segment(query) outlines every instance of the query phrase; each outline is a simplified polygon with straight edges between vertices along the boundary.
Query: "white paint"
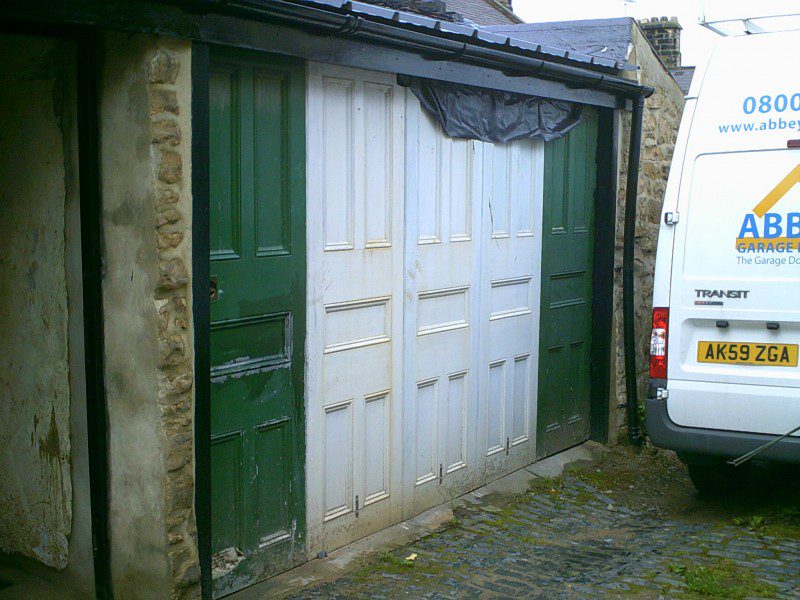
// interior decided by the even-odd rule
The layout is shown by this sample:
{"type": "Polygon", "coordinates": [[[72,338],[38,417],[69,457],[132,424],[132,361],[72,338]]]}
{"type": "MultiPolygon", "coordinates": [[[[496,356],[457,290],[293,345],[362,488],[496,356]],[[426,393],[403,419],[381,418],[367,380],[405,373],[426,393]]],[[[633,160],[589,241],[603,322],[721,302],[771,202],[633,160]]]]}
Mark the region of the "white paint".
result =
{"type": "Polygon", "coordinates": [[[533,460],[537,386],[543,165],[543,144],[526,141],[497,146],[474,141],[449,139],[421,108],[418,101],[388,75],[316,64],[309,64],[307,116],[308,180],[307,486],[309,555],[332,549],[420,513],[533,460]]]}
{"type": "Polygon", "coordinates": [[[481,170],[477,145],[474,141],[449,139],[423,110],[415,96],[409,92],[406,97],[406,196],[405,301],[404,466],[404,517],[408,518],[475,486],[476,476],[477,388],[480,300],[480,238],[473,235],[481,230],[480,176],[481,170]]]}
{"type": "Polygon", "coordinates": [[[401,485],[400,443],[401,403],[394,399],[401,396],[403,299],[402,278],[404,124],[403,89],[397,86],[392,75],[310,63],[308,67],[307,123],[308,307],[306,354],[307,358],[307,524],[310,555],[335,548],[400,521],[401,485]]]}
{"type": "Polygon", "coordinates": [[[481,266],[480,370],[478,416],[478,470],[485,481],[529,464],[535,459],[536,403],[538,384],[538,353],[540,306],[541,246],[541,225],[542,221],[544,144],[538,141],[523,140],[503,145],[481,144],[483,175],[482,179],[483,235],[481,266]]]}

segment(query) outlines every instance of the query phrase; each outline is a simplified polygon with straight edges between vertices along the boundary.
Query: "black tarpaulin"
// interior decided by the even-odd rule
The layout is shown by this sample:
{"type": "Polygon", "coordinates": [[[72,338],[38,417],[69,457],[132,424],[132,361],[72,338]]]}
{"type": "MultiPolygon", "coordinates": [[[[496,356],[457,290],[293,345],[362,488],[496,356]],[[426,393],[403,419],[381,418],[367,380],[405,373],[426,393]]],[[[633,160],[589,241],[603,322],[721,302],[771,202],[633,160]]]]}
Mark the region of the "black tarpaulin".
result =
{"type": "Polygon", "coordinates": [[[494,143],[504,143],[519,139],[534,138],[548,141],[562,137],[581,122],[581,106],[571,102],[544,98],[516,93],[402,75],[398,75],[398,83],[412,90],[424,109],[435,118],[449,137],[473,139],[494,143]]]}

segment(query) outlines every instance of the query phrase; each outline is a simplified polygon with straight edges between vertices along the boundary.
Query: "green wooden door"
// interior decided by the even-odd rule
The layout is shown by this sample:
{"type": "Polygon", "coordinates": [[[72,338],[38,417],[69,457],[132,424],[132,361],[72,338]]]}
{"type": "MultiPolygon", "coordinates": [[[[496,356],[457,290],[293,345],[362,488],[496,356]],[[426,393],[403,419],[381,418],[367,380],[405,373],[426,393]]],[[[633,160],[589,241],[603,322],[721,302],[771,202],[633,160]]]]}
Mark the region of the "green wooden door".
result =
{"type": "Polygon", "coordinates": [[[228,592],[289,568],[304,558],[304,448],[303,381],[305,317],[304,64],[283,58],[227,54],[215,55],[210,75],[210,171],[211,295],[212,541],[215,595],[228,592]]]}
{"type": "Polygon", "coordinates": [[[564,138],[545,144],[545,157],[539,385],[537,420],[537,456],[541,458],[578,444],[589,437],[591,324],[592,320],[592,269],[597,133],[598,119],[595,111],[586,110],[582,124],[564,138]]]}

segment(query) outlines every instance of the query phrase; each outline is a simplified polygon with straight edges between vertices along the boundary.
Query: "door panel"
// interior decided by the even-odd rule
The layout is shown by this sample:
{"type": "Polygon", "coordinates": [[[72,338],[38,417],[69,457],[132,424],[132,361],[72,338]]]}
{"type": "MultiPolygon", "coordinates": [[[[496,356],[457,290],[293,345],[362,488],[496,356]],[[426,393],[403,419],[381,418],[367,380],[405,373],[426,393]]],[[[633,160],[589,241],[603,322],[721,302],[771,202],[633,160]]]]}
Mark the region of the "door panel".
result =
{"type": "Polygon", "coordinates": [[[308,496],[309,554],[336,548],[399,521],[401,502],[401,405],[403,296],[402,281],[404,132],[403,119],[403,89],[396,85],[394,75],[311,63],[308,70],[308,223],[309,239],[308,342],[308,496]]]}
{"type": "Polygon", "coordinates": [[[531,140],[521,140],[505,144],[481,144],[483,173],[482,182],[483,223],[482,236],[481,317],[479,431],[478,451],[482,479],[486,481],[531,463],[534,459],[537,391],[535,362],[538,356],[539,328],[539,294],[541,238],[537,232],[542,209],[543,143],[531,140]]]}
{"type": "Polygon", "coordinates": [[[216,53],[210,77],[210,217],[212,296],[211,311],[212,533],[215,595],[229,592],[286,569],[304,558],[303,427],[303,356],[305,321],[304,64],[280,58],[228,53],[216,53]]]}
{"type": "Polygon", "coordinates": [[[409,93],[406,98],[407,160],[406,185],[405,352],[404,450],[405,462],[404,486],[405,498],[404,516],[408,518],[469,490],[476,477],[477,380],[480,288],[480,239],[475,237],[481,226],[480,165],[475,142],[448,138],[432,118],[423,111],[416,97],[409,93]]]}
{"type": "Polygon", "coordinates": [[[563,138],[546,144],[545,163],[541,308],[541,326],[538,419],[538,457],[544,457],[582,442],[589,437],[590,379],[589,371],[592,311],[592,266],[597,136],[597,113],[586,109],[582,124],[563,138]]]}

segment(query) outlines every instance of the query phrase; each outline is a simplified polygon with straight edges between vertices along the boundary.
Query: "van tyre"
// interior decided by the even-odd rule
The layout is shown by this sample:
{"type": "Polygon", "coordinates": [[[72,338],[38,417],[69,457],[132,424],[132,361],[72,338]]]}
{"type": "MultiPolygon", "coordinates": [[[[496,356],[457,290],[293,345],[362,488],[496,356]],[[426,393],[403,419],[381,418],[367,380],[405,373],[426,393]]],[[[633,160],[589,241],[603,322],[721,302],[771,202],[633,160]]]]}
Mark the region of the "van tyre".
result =
{"type": "Polygon", "coordinates": [[[686,462],[691,481],[700,494],[708,496],[717,496],[740,488],[745,484],[747,477],[747,467],[734,467],[721,460],[712,462],[686,462]]]}

